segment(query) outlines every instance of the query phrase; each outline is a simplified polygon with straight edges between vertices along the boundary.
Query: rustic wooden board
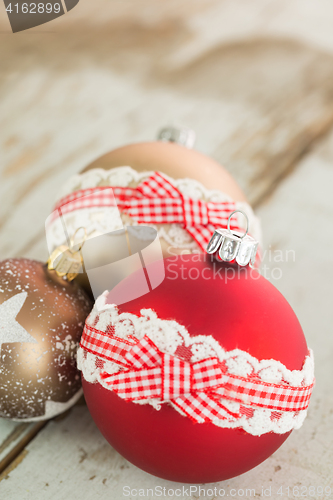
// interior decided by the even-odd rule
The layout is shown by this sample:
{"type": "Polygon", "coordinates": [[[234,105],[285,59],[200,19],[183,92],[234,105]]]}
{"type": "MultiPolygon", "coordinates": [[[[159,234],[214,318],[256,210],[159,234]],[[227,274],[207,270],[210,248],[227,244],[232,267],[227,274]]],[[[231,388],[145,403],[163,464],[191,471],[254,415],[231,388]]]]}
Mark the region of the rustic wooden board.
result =
{"type": "Polygon", "coordinates": [[[293,307],[302,325],[310,346],[314,346],[316,357],[316,376],[317,382],[316,391],[326,395],[332,393],[331,383],[333,375],[333,366],[331,358],[333,347],[332,333],[333,311],[331,306],[333,274],[331,249],[333,245],[332,219],[333,215],[333,199],[332,195],[333,177],[332,161],[333,157],[333,134],[314,153],[307,157],[299,169],[282,184],[269,202],[261,206],[259,212],[264,228],[266,244],[271,246],[271,252],[267,252],[268,277],[279,276],[278,272],[273,271],[276,266],[281,269],[281,278],[271,280],[277,286],[293,307]],[[273,259],[280,259],[281,255],[285,262],[277,262],[273,259]]]}
{"type": "MultiPolygon", "coordinates": [[[[129,463],[110,447],[101,435],[91,419],[86,407],[73,409],[69,417],[59,422],[51,422],[26,449],[22,460],[0,484],[0,491],[3,497],[18,500],[34,498],[65,500],[69,498],[91,500],[98,498],[104,500],[125,498],[126,487],[132,490],[163,488],[182,488],[182,484],[158,479],[142,471],[129,463]]],[[[205,491],[212,487],[223,488],[230,495],[230,489],[254,489],[257,497],[262,494],[262,487],[266,490],[271,487],[271,499],[287,498],[287,487],[291,490],[295,487],[303,488],[332,486],[332,460],[331,451],[333,444],[330,418],[333,410],[333,398],[317,398],[313,402],[306,422],[300,431],[296,431],[276,453],[265,462],[253,470],[239,477],[212,485],[204,485],[205,491]],[[282,485],[284,495],[280,496],[276,493],[282,485]]],[[[215,498],[219,499],[224,497],[194,492],[192,499],[215,498]]],[[[151,493],[144,496],[150,500],[155,500],[158,496],[151,493]]],[[[186,493],[177,497],[183,500],[187,498],[186,493]]],[[[134,500],[135,494],[126,497],[134,500]]],[[[291,493],[288,497],[295,498],[291,493]]],[[[171,495],[164,495],[168,499],[171,495]]]]}
{"type": "MultiPolygon", "coordinates": [[[[156,6],[151,10],[152,2],[142,2],[145,6],[138,17],[133,14],[133,1],[120,8],[119,2],[104,3],[106,23],[101,21],[102,16],[84,18],[81,6],[72,12],[82,13],[82,23],[73,29],[74,17],[70,14],[64,16],[64,26],[57,20],[54,25],[60,31],[55,33],[41,32],[42,28],[15,35],[1,35],[6,43],[0,44],[0,59],[2,66],[0,114],[2,127],[1,148],[3,152],[0,217],[0,256],[24,255],[45,258],[46,250],[43,240],[43,223],[52,208],[52,200],[64,180],[97,156],[122,143],[153,138],[160,127],[169,122],[183,123],[195,129],[198,135],[198,149],[211,154],[226,165],[237,178],[252,202],[256,205],[267,196],[317,140],[328,131],[333,121],[333,51],[328,42],[325,51],[318,43],[312,47],[299,42],[304,38],[296,21],[298,37],[290,38],[292,30],[277,38],[289,11],[281,12],[277,2],[269,2],[270,10],[261,2],[255,3],[247,31],[248,38],[241,36],[236,21],[237,8],[231,8],[229,2],[198,2],[192,14],[187,1],[180,10],[175,2],[159,11],[156,6]],[[231,23],[226,35],[222,37],[220,24],[214,18],[231,23]]],[[[313,39],[318,39],[318,21],[315,25],[313,39]]],[[[293,20],[300,13],[295,2],[293,20]]],[[[327,6],[327,17],[332,18],[332,9],[327,6]]],[[[86,15],[90,7],[83,1],[86,15]]],[[[237,2],[238,8],[244,7],[245,2],[237,2]]]]}
{"type": "Polygon", "coordinates": [[[47,425],[47,422],[29,423],[16,423],[2,419],[0,427],[0,480],[7,476],[10,470],[18,465],[26,455],[26,447],[30,442],[38,433],[41,429],[47,425]]]}
{"type": "MultiPolygon", "coordinates": [[[[258,477],[265,483],[270,475],[270,463],[288,470],[288,475],[279,469],[274,477],[285,483],[290,476],[304,485],[331,481],[332,459],[328,448],[333,444],[329,425],[332,400],[322,399],[332,380],[328,345],[332,320],[329,304],[329,254],[323,255],[312,268],[312,248],[327,241],[333,207],[329,189],[333,182],[330,166],[333,156],[332,140],[328,140],[313,156],[308,153],[331,129],[333,121],[333,34],[333,3],[326,0],[252,0],[211,0],[155,2],[151,0],[97,1],[82,0],[72,12],[54,22],[26,33],[11,35],[4,12],[0,7],[0,130],[1,164],[0,171],[0,258],[19,255],[42,259],[47,257],[43,225],[52,208],[54,198],[62,182],[104,152],[123,143],[154,138],[158,129],[168,123],[179,123],[194,128],[198,135],[197,148],[224,163],[242,186],[251,202],[261,209],[267,246],[283,250],[296,249],[296,263],[290,261],[280,264],[284,276],[275,282],[296,310],[317,356],[317,401],[303,430],[292,437],[278,454],[250,474],[249,485],[258,477]],[[309,438],[310,448],[301,445],[307,436],[312,436],[314,426],[318,428],[318,439],[309,438]],[[303,155],[308,158],[298,169],[303,155]]],[[[112,487],[120,494],[125,480],[133,477],[140,484],[148,484],[151,478],[132,467],[121,469],[122,459],[103,444],[85,409],[78,408],[65,421],[49,424],[27,448],[26,443],[40,428],[0,420],[0,461],[19,455],[13,466],[20,464],[0,486],[0,498],[29,498],[37,491],[44,498],[57,498],[57,487],[66,492],[59,478],[67,455],[80,456],[77,450],[83,434],[91,432],[97,449],[105,449],[104,473],[109,467],[115,472],[98,478],[108,484],[108,498],[112,487]],[[60,472],[48,470],[50,484],[42,487],[42,477],[35,470],[37,461],[44,463],[51,447],[58,450],[56,461],[60,472]],[[76,418],[80,421],[80,436],[71,449],[56,446],[59,433],[79,435],[75,425],[76,418]],[[40,490],[31,482],[24,491],[25,474],[35,477],[40,490]]],[[[90,456],[90,452],[81,478],[80,465],[72,466],[83,485],[87,482],[87,495],[94,499],[94,479],[87,480],[87,474],[104,461],[90,456]]],[[[76,483],[67,480],[68,494],[76,499],[76,483]]],[[[241,477],[230,484],[246,484],[241,477]]]]}

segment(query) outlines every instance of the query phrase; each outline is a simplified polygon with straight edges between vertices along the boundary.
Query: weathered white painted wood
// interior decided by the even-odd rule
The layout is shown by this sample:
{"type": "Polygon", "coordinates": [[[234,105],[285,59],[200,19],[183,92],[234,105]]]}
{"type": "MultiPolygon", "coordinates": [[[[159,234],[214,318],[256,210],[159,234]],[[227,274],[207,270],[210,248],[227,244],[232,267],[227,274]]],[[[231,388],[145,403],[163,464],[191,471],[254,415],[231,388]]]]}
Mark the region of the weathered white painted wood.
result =
{"type": "MultiPolygon", "coordinates": [[[[97,156],[124,142],[153,138],[161,125],[174,121],[194,127],[198,134],[198,148],[222,161],[238,179],[252,202],[258,203],[307,150],[333,123],[332,89],[333,85],[333,55],[328,44],[315,49],[298,43],[300,35],[289,41],[292,28],[280,38],[276,37],[292,11],[295,26],[301,31],[300,15],[309,21],[312,3],[303,13],[300,2],[292,2],[292,7],[257,0],[247,6],[245,1],[225,2],[186,2],[179,8],[179,1],[158,7],[151,2],[142,2],[142,9],[133,9],[133,3],[103,2],[104,13],[84,2],[54,24],[61,34],[41,33],[41,29],[16,35],[1,35],[6,43],[0,44],[0,60],[2,64],[1,94],[5,97],[0,100],[2,165],[0,219],[0,257],[25,254],[45,259],[45,247],[41,247],[43,222],[51,209],[54,196],[63,180],[97,156]],[[76,12],[83,23],[84,29],[75,24],[76,12]],[[250,28],[241,35],[242,29],[248,23],[250,28]]],[[[317,13],[313,37],[318,36],[320,19],[327,25],[333,10],[326,2],[317,13]]]]}
{"type": "Polygon", "coordinates": [[[0,433],[0,445],[3,443],[7,436],[13,432],[18,426],[19,424],[10,420],[3,419],[1,420],[0,433]]]}
{"type": "MultiPolygon", "coordinates": [[[[168,29],[171,22],[182,27],[183,32],[192,34],[184,44],[183,38],[178,54],[174,53],[174,59],[181,64],[202,50],[203,52],[215,42],[245,39],[265,32],[271,36],[289,38],[303,41],[329,51],[333,50],[332,28],[333,18],[333,8],[331,0],[253,0],[249,2],[245,0],[184,0],[180,2],[176,0],[154,2],[150,0],[129,0],[122,2],[115,0],[96,0],[93,5],[89,0],[80,0],[80,4],[67,15],[60,18],[47,25],[37,27],[29,33],[61,33],[70,29],[75,31],[77,36],[84,29],[92,31],[108,24],[113,20],[119,24],[121,31],[123,19],[130,20],[134,27],[141,24],[147,27],[154,25],[159,29],[168,29]]],[[[0,34],[11,34],[9,24],[4,9],[0,9],[0,34]]]]}
{"type": "Polygon", "coordinates": [[[332,260],[333,234],[332,230],[333,210],[332,188],[333,184],[333,135],[331,135],[316,152],[303,161],[301,165],[276,191],[271,199],[260,207],[259,214],[262,220],[267,248],[265,263],[268,267],[267,272],[273,283],[277,286],[293,307],[302,325],[310,346],[314,347],[316,358],[316,376],[317,380],[316,393],[332,394],[333,366],[332,360],[333,344],[332,327],[333,323],[332,295],[333,271],[332,260]],[[277,261],[282,255],[283,263],[277,261]]]}
{"type": "MultiPolygon", "coordinates": [[[[196,128],[199,137],[198,148],[224,162],[242,185],[252,201],[258,203],[279,183],[282,173],[290,171],[309,147],[329,129],[332,122],[333,3],[328,0],[255,0],[159,2],[131,0],[124,2],[82,0],[71,13],[44,27],[16,35],[0,33],[1,94],[0,107],[1,132],[0,225],[0,258],[17,255],[46,259],[43,225],[58,188],[65,179],[97,156],[124,142],[151,139],[161,125],[174,121],[196,128]]],[[[329,252],[312,267],[310,248],[316,241],[328,243],[332,218],[331,185],[332,142],[328,141],[322,151],[310,157],[261,210],[267,243],[283,250],[296,249],[296,261],[282,264],[283,277],[275,282],[295,308],[316,355],[318,410],[312,409],[304,431],[297,432],[275,456],[286,464],[276,474],[280,481],[307,476],[307,481],[331,480],[332,458],[332,432],[329,426],[331,400],[322,400],[322,395],[331,390],[332,370],[326,340],[330,343],[332,318],[330,307],[330,257],[329,252]],[[318,427],[319,442],[313,441],[307,455],[301,445],[307,435],[312,435],[314,425],[318,427]],[[314,227],[316,213],[321,224],[314,227]]],[[[19,490],[25,483],[25,471],[36,467],[37,456],[42,464],[52,448],[44,444],[44,435],[58,443],[54,427],[66,424],[72,433],[77,412],[84,412],[81,432],[92,427],[87,411],[80,409],[66,420],[41,434],[20,466],[0,485],[11,499],[15,490],[22,492],[15,498],[36,497],[37,490],[31,482],[30,492],[19,490]],[[46,453],[35,455],[39,445],[46,453]]],[[[107,499],[115,491],[119,493],[126,476],[119,467],[120,457],[106,451],[120,480],[109,485],[107,499]]],[[[16,428],[16,424],[0,420],[0,443],[16,428]]],[[[268,462],[249,474],[266,480],[269,474],[268,462]]],[[[0,8],[0,32],[7,29],[4,10],[0,8]]],[[[149,476],[137,471],[138,484],[146,484],[149,476]]],[[[52,475],[52,492],[48,498],[57,498],[57,483],[52,475]]],[[[68,490],[74,499],[76,483],[68,480],[68,490]]],[[[86,494],[95,498],[91,480],[86,494]]],[[[60,449],[56,463],[66,463],[60,449]]],[[[4,455],[18,442],[13,440],[4,455]]],[[[91,431],[97,441],[97,431],[91,431]]]]}
{"type": "MultiPolygon", "coordinates": [[[[110,447],[101,435],[91,419],[86,407],[75,407],[67,418],[59,422],[51,422],[26,449],[24,458],[17,467],[10,472],[8,477],[0,483],[1,498],[9,498],[13,500],[27,500],[31,498],[40,498],[47,500],[85,499],[118,500],[139,497],[139,492],[124,497],[128,490],[145,490],[145,498],[155,500],[158,495],[146,492],[157,488],[176,489],[184,485],[159,479],[144,472],[129,463],[110,447]]],[[[332,466],[332,451],[333,443],[332,424],[333,402],[332,396],[323,395],[313,400],[307,420],[300,431],[295,431],[282,447],[265,462],[253,470],[236,478],[219,483],[203,485],[205,492],[192,491],[191,499],[223,498],[223,494],[215,496],[207,492],[211,488],[225,489],[226,494],[238,497],[245,496],[240,492],[238,496],[230,490],[255,490],[256,497],[262,495],[262,488],[267,489],[271,488],[271,499],[288,498],[287,488],[290,488],[289,498],[296,498],[292,493],[294,487],[299,488],[299,492],[309,491],[310,487],[333,487],[332,466]],[[276,494],[282,486],[282,495],[276,494]]],[[[306,497],[320,499],[320,494],[313,494],[306,497]]],[[[177,497],[183,499],[189,498],[185,492],[177,497]]],[[[165,494],[166,499],[173,496],[165,494]]],[[[332,498],[332,494],[325,497],[332,498]]]]}

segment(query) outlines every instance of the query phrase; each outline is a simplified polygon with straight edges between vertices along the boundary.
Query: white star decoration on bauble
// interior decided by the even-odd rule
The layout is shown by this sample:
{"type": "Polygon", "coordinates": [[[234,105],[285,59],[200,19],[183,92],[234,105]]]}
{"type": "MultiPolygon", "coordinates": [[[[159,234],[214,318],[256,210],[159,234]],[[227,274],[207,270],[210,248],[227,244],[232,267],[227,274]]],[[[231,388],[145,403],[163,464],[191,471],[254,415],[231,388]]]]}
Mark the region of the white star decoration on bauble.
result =
{"type": "Polygon", "coordinates": [[[16,317],[20,311],[27,297],[27,292],[22,292],[12,297],[0,305],[0,355],[1,353],[1,348],[2,344],[19,342],[38,343],[16,320],[16,317]]]}

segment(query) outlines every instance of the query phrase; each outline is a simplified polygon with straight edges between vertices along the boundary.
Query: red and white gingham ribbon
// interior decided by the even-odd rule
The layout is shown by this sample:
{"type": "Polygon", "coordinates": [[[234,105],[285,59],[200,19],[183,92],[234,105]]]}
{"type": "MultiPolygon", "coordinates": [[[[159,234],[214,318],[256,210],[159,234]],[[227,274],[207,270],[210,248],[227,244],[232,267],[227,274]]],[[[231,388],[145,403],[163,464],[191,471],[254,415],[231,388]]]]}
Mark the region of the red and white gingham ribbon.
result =
{"type": "MultiPolygon", "coordinates": [[[[204,251],[213,233],[216,228],[227,228],[228,217],[237,207],[235,202],[207,202],[186,197],[165,177],[160,172],[155,172],[135,188],[113,187],[98,187],[80,190],[66,196],[59,201],[55,208],[55,217],[81,209],[96,207],[108,207],[117,205],[120,211],[127,214],[137,223],[144,224],[178,223],[182,225],[204,251]],[[109,196],[111,188],[114,196],[109,196]]],[[[233,232],[241,229],[231,221],[230,227],[233,232]]]]}
{"type": "Polygon", "coordinates": [[[263,382],[257,377],[250,376],[246,378],[228,373],[226,365],[215,356],[197,362],[191,363],[177,356],[161,352],[148,336],[143,337],[140,341],[133,336],[123,339],[115,336],[111,325],[107,334],[86,324],[80,346],[85,350],[103,359],[117,363],[121,366],[121,371],[111,374],[102,371],[101,378],[108,387],[126,401],[135,401],[151,399],[172,403],[195,422],[204,422],[219,419],[237,420],[254,408],[264,408],[279,412],[296,412],[307,409],[314,384],[296,387],[285,384],[276,384],[263,382]],[[233,413],[221,403],[221,399],[240,403],[239,413],[233,413]]]}

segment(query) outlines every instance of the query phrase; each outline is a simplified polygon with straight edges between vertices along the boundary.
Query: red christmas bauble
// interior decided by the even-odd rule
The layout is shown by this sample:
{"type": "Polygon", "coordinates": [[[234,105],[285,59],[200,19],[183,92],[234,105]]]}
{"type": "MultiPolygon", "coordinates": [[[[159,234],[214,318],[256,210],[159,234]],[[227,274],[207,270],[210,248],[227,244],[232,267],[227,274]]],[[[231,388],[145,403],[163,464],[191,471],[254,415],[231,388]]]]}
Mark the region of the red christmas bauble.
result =
{"type": "MultiPolygon", "coordinates": [[[[298,319],[289,304],[277,289],[256,271],[249,268],[232,267],[199,255],[184,255],[165,259],[165,279],[160,285],[147,294],[129,302],[119,305],[119,313],[127,312],[139,316],[142,309],[152,309],[160,319],[175,320],[186,328],[191,336],[210,335],[227,351],[239,349],[260,360],[278,360],[289,370],[301,370],[309,350],[298,319]]],[[[129,461],[145,471],[164,479],[188,483],[203,483],[221,481],[241,474],[258,465],[272,454],[286,439],[292,430],[284,433],[268,432],[259,435],[253,435],[242,428],[221,428],[211,422],[195,423],[189,418],[180,414],[169,404],[163,404],[159,411],[149,405],[126,401],[100,384],[87,382],[83,376],[84,395],[91,414],[99,429],[110,444],[129,461]]],[[[138,274],[133,274],[121,284],[123,291],[127,287],[135,288],[138,284],[138,274]]],[[[115,291],[109,294],[108,303],[115,303],[115,291]]]]}

